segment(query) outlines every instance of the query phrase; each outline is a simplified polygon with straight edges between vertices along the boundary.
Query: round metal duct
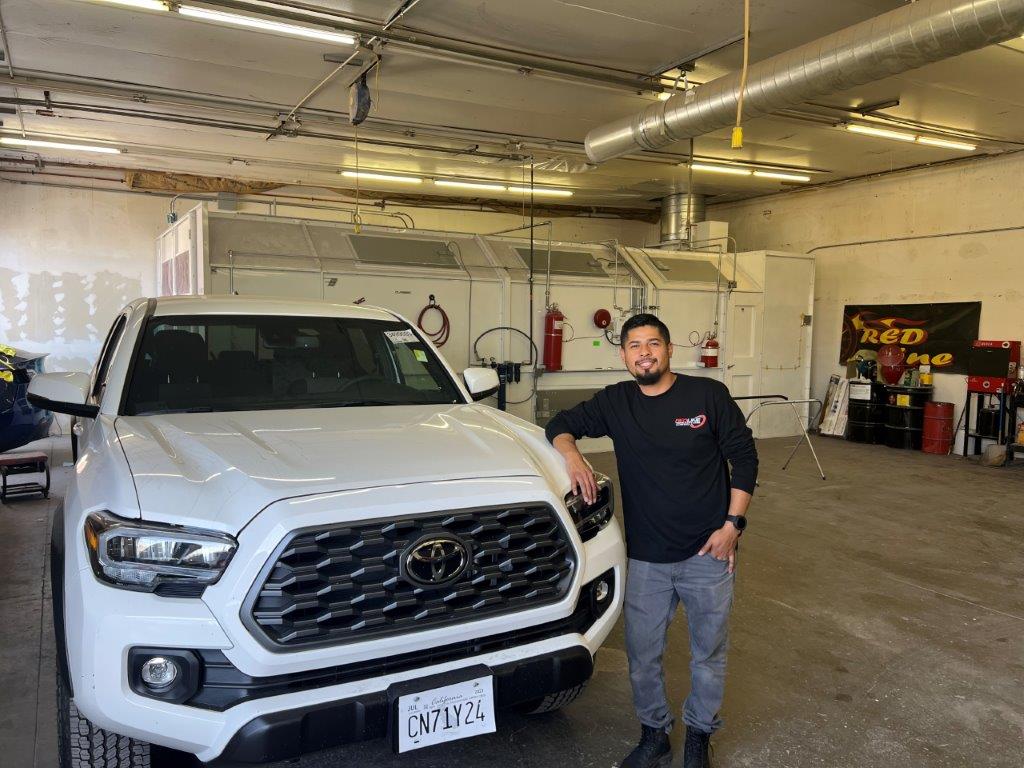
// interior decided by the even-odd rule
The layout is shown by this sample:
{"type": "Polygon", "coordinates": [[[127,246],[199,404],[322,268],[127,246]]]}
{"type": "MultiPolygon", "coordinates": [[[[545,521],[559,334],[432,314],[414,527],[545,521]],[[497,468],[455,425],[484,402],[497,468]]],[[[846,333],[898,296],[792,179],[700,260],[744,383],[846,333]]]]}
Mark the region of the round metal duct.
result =
{"type": "MultiPolygon", "coordinates": [[[[745,91],[744,117],[750,119],[865,84],[1016,37],[1024,33],[1024,0],[920,0],[750,65],[745,91]]],[[[698,87],[691,101],[679,94],[637,113],[591,130],[586,137],[586,152],[591,162],[598,163],[645,149],[651,150],[731,126],[735,121],[741,74],[735,71],[698,87]]]]}
{"type": "Polygon", "coordinates": [[[661,217],[660,222],[662,243],[685,241],[689,240],[688,223],[695,224],[706,220],[706,195],[683,192],[664,197],[661,202],[661,217]],[[692,209],[692,216],[688,215],[692,209]]]}

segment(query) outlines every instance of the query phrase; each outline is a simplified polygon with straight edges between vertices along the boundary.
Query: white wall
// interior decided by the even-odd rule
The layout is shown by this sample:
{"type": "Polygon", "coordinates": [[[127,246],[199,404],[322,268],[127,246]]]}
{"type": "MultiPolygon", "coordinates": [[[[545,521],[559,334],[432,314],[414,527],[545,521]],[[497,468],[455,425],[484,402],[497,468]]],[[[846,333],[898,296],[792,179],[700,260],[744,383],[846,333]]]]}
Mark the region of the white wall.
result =
{"type": "MultiPolygon", "coordinates": [[[[815,307],[813,323],[812,386],[815,396],[822,397],[830,374],[843,370],[838,361],[843,306],[848,303],[904,303],[982,301],[980,337],[992,339],[1022,339],[1024,328],[1024,152],[1018,154],[896,174],[829,187],[709,207],[708,218],[727,221],[741,251],[761,248],[814,253],[816,260],[815,307]],[[832,247],[838,244],[960,232],[946,237],[832,247]],[[1015,227],[1013,231],[981,232],[1015,227]]],[[[956,403],[958,416],[966,395],[966,377],[950,374],[937,374],[935,399],[956,403]]]]}
{"type": "MultiPolygon", "coordinates": [[[[78,190],[17,184],[0,179],[0,342],[22,349],[49,352],[47,370],[88,370],[92,365],[114,313],[129,300],[154,293],[156,236],[167,227],[168,198],[108,190],[78,190]]],[[[485,233],[523,225],[523,216],[477,212],[419,209],[406,209],[418,228],[485,233]]],[[[617,238],[628,244],[642,244],[652,225],[634,221],[568,218],[554,220],[553,235],[557,239],[577,241],[617,238]]],[[[331,212],[288,207],[282,203],[276,211],[281,215],[348,220],[331,212]]],[[[395,224],[372,214],[373,207],[365,208],[364,224],[395,224]]],[[[266,214],[266,205],[245,205],[243,211],[266,214]]],[[[177,201],[179,213],[195,205],[195,201],[177,201]]]]}
{"type": "Polygon", "coordinates": [[[47,370],[90,370],[115,311],[132,299],[153,292],[155,237],[166,225],[164,218],[165,202],[152,198],[106,192],[80,191],[11,184],[0,180],[0,341],[21,349],[48,353],[47,370]]]}

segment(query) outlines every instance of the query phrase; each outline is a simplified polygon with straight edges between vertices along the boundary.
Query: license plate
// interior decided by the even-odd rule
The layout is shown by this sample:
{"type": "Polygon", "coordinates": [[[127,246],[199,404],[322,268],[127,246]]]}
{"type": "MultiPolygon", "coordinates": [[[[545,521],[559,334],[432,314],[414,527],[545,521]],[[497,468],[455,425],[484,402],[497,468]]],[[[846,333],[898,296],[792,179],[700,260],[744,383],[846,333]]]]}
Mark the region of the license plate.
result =
{"type": "Polygon", "coordinates": [[[396,729],[398,737],[398,751],[402,753],[428,746],[483,734],[495,732],[493,676],[487,675],[470,680],[398,697],[396,729]]]}

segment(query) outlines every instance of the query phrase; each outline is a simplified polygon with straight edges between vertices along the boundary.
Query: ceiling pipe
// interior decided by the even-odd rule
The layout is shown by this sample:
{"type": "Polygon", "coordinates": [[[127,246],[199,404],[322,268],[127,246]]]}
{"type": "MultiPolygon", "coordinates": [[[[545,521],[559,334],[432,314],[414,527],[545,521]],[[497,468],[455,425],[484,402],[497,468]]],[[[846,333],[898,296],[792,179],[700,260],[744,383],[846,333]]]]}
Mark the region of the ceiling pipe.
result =
{"type": "MultiPolygon", "coordinates": [[[[842,91],[1019,36],[1024,32],[1024,0],[921,0],[844,29],[750,66],[744,96],[744,116],[753,118],[800,105],[811,99],[842,91]]],[[[695,89],[691,101],[681,95],[653,104],[641,112],[591,130],[586,137],[586,152],[592,162],[599,163],[641,150],[651,150],[731,126],[735,123],[741,76],[739,72],[715,79],[695,89]]]]}
{"type": "Polygon", "coordinates": [[[371,23],[353,18],[350,14],[322,6],[283,2],[255,5],[249,0],[203,0],[206,6],[250,13],[257,12],[262,16],[292,22],[313,23],[344,33],[376,37],[388,43],[391,49],[415,54],[436,56],[440,52],[453,60],[475,60],[492,64],[524,74],[546,73],[562,79],[568,77],[588,83],[621,89],[660,92],[664,89],[659,76],[558,57],[505,48],[495,45],[431,33],[400,24],[388,27],[376,22],[371,23]]]}

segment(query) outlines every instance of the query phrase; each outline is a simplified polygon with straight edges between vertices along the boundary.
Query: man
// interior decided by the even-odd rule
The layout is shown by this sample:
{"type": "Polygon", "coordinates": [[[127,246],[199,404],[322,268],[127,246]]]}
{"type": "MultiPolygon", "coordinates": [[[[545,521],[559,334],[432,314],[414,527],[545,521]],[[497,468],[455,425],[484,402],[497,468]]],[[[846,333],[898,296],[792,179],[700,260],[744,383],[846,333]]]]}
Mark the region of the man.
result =
{"type": "Polygon", "coordinates": [[[673,349],[668,328],[653,314],[638,314],[622,327],[620,356],[634,380],[607,386],[590,400],[557,415],[546,428],[548,438],[565,459],[573,489],[589,503],[597,499],[593,470],[575,446],[578,438],[609,436],[613,439],[621,485],[629,562],[625,594],[626,643],[635,708],[643,729],[640,743],[621,763],[622,768],[665,766],[672,760],[668,734],[674,722],[665,692],[662,660],[668,627],[680,600],[687,614],[691,652],[691,690],[682,710],[686,728],[683,768],[709,768],[709,738],[723,724],[717,713],[723,699],[729,614],[732,602],[737,543],[755,484],[758,462],[752,434],[726,387],[713,379],[673,374],[669,368],[673,349]]]}

